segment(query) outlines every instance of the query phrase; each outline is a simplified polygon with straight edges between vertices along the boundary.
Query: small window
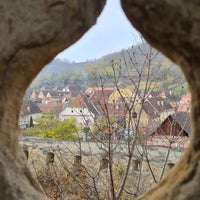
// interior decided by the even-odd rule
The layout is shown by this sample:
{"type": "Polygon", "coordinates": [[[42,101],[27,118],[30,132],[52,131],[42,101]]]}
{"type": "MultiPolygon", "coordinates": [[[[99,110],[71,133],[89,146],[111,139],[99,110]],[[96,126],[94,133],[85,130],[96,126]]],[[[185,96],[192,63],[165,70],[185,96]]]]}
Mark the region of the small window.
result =
{"type": "Polygon", "coordinates": [[[137,118],[137,113],[135,112],[132,113],[132,118],[137,118]]]}

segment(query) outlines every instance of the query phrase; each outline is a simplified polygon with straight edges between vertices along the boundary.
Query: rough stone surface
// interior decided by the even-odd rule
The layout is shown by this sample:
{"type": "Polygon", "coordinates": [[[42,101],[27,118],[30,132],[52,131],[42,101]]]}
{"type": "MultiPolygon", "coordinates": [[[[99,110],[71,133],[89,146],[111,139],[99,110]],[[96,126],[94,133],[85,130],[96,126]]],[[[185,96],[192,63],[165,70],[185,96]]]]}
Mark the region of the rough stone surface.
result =
{"type": "Polygon", "coordinates": [[[5,200],[16,200],[14,199],[27,200],[44,199],[41,188],[32,177],[25,163],[25,158],[19,149],[18,138],[18,129],[17,131],[19,113],[24,93],[26,89],[33,79],[45,65],[49,62],[61,51],[65,49],[76,41],[94,24],[104,5],[105,0],[75,0],[71,1],[63,0],[22,0],[18,1],[8,0],[0,0],[0,181],[0,199],[5,200]]]}
{"type": "Polygon", "coordinates": [[[192,94],[192,123],[193,127],[190,147],[178,164],[174,167],[167,177],[152,189],[141,197],[138,199],[161,200],[194,200],[199,199],[200,193],[199,187],[200,183],[200,99],[200,42],[200,5],[199,1],[193,0],[175,0],[171,1],[167,0],[160,1],[154,0],[144,1],[146,0],[122,0],[122,6],[131,23],[136,27],[150,44],[162,52],[181,67],[189,84],[189,87],[192,94]]]}
{"type": "MultiPolygon", "coordinates": [[[[23,0],[19,1],[7,0],[0,0],[0,112],[0,198],[6,200],[15,200],[44,199],[41,189],[32,177],[26,166],[24,157],[19,149],[17,134],[17,126],[20,107],[25,90],[33,79],[46,64],[52,60],[55,55],[66,48],[80,38],[95,22],[97,17],[101,11],[106,0],[23,0]]],[[[131,22],[143,35],[152,45],[161,51],[181,67],[189,83],[192,96],[192,109],[193,131],[190,149],[181,160],[171,171],[167,177],[150,191],[138,199],[167,200],[177,199],[180,200],[199,199],[200,193],[199,187],[200,181],[200,168],[199,164],[200,152],[200,65],[200,4],[198,0],[165,0],[161,1],[155,0],[122,0],[122,6],[131,22]]]]}

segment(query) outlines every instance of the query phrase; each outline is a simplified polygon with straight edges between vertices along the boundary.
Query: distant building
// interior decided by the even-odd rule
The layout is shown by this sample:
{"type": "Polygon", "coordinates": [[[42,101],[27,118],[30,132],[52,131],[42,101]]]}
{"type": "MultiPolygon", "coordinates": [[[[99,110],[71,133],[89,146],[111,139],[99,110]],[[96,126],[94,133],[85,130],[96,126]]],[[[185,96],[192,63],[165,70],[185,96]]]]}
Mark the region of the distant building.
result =
{"type": "Polygon", "coordinates": [[[77,119],[77,123],[85,126],[87,124],[85,123],[93,124],[95,119],[98,117],[99,113],[96,107],[88,98],[85,94],[80,94],[76,97],[74,98],[69,102],[68,100],[65,104],[65,108],[59,115],[59,117],[61,121],[65,119],[67,119],[71,117],[75,117],[77,119]]]}
{"type": "Polygon", "coordinates": [[[72,84],[69,84],[63,88],[62,91],[66,93],[66,95],[67,93],[69,97],[70,95],[70,98],[76,97],[82,90],[81,86],[72,84]]]}
{"type": "Polygon", "coordinates": [[[186,112],[177,112],[173,114],[168,116],[161,124],[157,129],[155,133],[159,135],[177,136],[190,136],[191,132],[191,127],[189,114],[186,112]]]}
{"type": "Polygon", "coordinates": [[[63,105],[62,103],[49,103],[47,104],[41,103],[36,104],[38,105],[38,106],[42,112],[43,113],[48,114],[57,115],[62,111],[63,105]]]}
{"type": "Polygon", "coordinates": [[[178,104],[178,106],[177,111],[182,112],[190,112],[191,110],[191,94],[190,93],[188,94],[183,97],[182,98],[178,104]]]}
{"type": "Polygon", "coordinates": [[[31,100],[37,100],[39,97],[38,96],[40,92],[40,91],[36,89],[34,89],[31,94],[30,97],[31,100]]]}
{"type": "Polygon", "coordinates": [[[146,99],[143,103],[140,101],[136,101],[134,104],[134,109],[133,113],[134,115],[133,119],[136,115],[136,119],[138,114],[139,112],[140,114],[140,127],[148,128],[152,130],[153,129],[159,125],[163,120],[171,114],[173,114],[175,111],[172,105],[165,100],[164,98],[160,97],[153,97],[146,99]]]}
{"type": "Polygon", "coordinates": [[[62,98],[66,95],[66,92],[60,91],[44,90],[40,90],[39,94],[38,95],[38,99],[41,99],[42,101],[42,103],[47,104],[51,104],[60,103],[62,102],[62,98]]]}
{"type": "Polygon", "coordinates": [[[169,103],[174,104],[180,101],[181,97],[177,94],[176,95],[173,91],[169,90],[170,91],[165,91],[161,92],[158,96],[166,99],[166,101],[171,102],[169,103]]]}
{"type": "Polygon", "coordinates": [[[87,89],[87,91],[83,93],[81,93],[76,97],[70,100],[65,102],[65,107],[64,111],[60,113],[60,119],[63,119],[63,115],[68,116],[73,116],[77,118],[79,122],[83,123],[84,122],[80,120],[85,120],[84,117],[88,119],[91,124],[93,124],[95,119],[97,119],[100,117],[106,117],[106,115],[108,115],[114,119],[115,119],[117,123],[120,123],[125,121],[125,105],[121,103],[114,104],[112,103],[108,103],[108,99],[113,90],[113,89],[109,88],[109,89],[106,88],[102,90],[102,88],[97,90],[93,88],[89,93],[87,89]],[[86,114],[86,117],[82,115],[86,114]]]}
{"type": "Polygon", "coordinates": [[[113,91],[113,88],[107,87],[104,88],[100,87],[95,87],[91,88],[87,88],[84,92],[84,94],[88,99],[89,101],[93,103],[93,104],[97,106],[97,105],[106,104],[108,103],[108,100],[113,91]]]}
{"type": "Polygon", "coordinates": [[[19,121],[19,127],[22,128],[28,127],[30,124],[30,120],[31,116],[33,120],[33,124],[37,123],[34,121],[36,118],[40,118],[42,115],[42,113],[38,106],[33,102],[30,100],[24,100],[23,104],[21,108],[20,116],[19,121]]]}
{"type": "Polygon", "coordinates": [[[62,121],[69,119],[73,117],[77,118],[76,119],[76,123],[79,125],[85,126],[93,124],[94,120],[94,116],[93,113],[92,113],[86,108],[80,107],[82,108],[77,107],[71,108],[73,107],[66,107],[59,115],[59,120],[62,121]]]}

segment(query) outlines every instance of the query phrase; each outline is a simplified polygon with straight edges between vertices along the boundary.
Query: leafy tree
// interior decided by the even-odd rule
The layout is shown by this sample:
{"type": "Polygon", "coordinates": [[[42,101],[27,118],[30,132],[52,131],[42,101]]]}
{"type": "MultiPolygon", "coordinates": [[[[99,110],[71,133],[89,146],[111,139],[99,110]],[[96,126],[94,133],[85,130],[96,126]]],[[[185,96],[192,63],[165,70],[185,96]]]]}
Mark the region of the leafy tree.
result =
{"type": "Polygon", "coordinates": [[[48,136],[48,137],[53,138],[61,139],[64,140],[68,139],[73,140],[77,139],[75,132],[76,134],[78,130],[78,128],[76,126],[76,120],[75,118],[71,118],[62,122],[57,123],[57,126],[54,126],[50,131],[49,129],[48,136]]]}
{"type": "Polygon", "coordinates": [[[83,130],[84,133],[88,133],[90,129],[89,127],[84,127],[83,130]]]}
{"type": "Polygon", "coordinates": [[[65,140],[76,140],[77,138],[76,134],[79,130],[79,129],[76,125],[76,120],[75,118],[71,118],[62,122],[59,121],[54,119],[50,119],[44,118],[46,119],[40,118],[42,119],[38,119],[38,121],[39,125],[25,129],[23,132],[24,135],[41,137],[46,138],[53,138],[65,140]]]}

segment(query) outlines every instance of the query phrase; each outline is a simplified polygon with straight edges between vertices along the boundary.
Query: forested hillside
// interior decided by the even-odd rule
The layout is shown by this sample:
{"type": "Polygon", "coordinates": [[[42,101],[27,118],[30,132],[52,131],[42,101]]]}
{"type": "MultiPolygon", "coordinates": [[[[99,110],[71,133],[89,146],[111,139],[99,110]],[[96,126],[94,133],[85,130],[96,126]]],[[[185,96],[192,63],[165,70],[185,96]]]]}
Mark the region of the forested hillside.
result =
{"type": "Polygon", "coordinates": [[[177,92],[184,92],[187,88],[183,75],[179,68],[170,61],[160,53],[158,53],[155,49],[151,49],[147,43],[142,43],[138,45],[115,53],[104,56],[100,59],[87,62],[77,63],[73,62],[73,64],[66,60],[60,60],[56,59],[46,66],[36,78],[31,85],[31,88],[39,88],[45,85],[50,85],[63,87],[68,84],[75,84],[80,85],[84,88],[96,85],[100,78],[106,86],[112,86],[114,78],[118,77],[118,81],[125,82],[130,79],[146,81],[147,76],[151,76],[151,81],[156,81],[162,89],[171,89],[177,92]]]}
{"type": "Polygon", "coordinates": [[[89,61],[85,62],[75,63],[77,62],[71,62],[66,59],[62,60],[57,58],[55,59],[45,67],[43,69],[41,72],[42,73],[55,74],[59,74],[65,72],[66,70],[70,72],[73,72],[78,71],[82,69],[89,63],[90,63],[89,61]]]}

